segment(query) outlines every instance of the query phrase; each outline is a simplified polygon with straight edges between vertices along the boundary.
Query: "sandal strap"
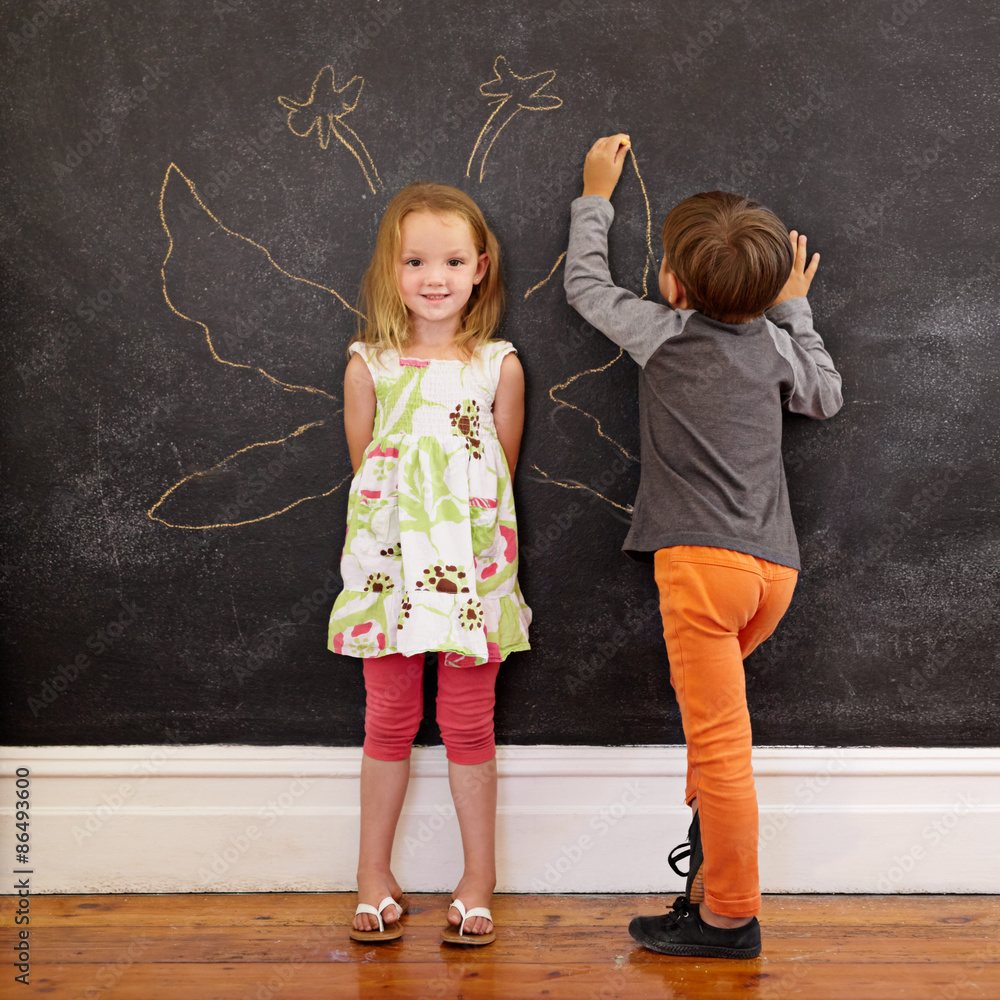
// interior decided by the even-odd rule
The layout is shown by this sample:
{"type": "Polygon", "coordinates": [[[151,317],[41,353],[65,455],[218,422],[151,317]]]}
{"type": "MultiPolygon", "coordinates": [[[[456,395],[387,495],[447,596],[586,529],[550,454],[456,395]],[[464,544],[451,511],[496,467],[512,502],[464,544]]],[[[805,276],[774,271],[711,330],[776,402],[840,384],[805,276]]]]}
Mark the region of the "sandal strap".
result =
{"type": "Polygon", "coordinates": [[[382,912],[388,905],[395,905],[399,907],[398,902],[391,896],[386,896],[380,903],[377,909],[370,904],[363,903],[359,903],[355,911],[356,915],[363,913],[374,915],[376,916],[379,924],[379,933],[384,932],[384,924],[382,916],[382,912]]]}
{"type": "Polygon", "coordinates": [[[464,935],[464,926],[468,919],[481,916],[487,918],[492,922],[492,915],[490,909],[486,907],[473,907],[467,911],[460,898],[452,901],[451,906],[458,909],[463,919],[460,925],[459,934],[464,935]]]}

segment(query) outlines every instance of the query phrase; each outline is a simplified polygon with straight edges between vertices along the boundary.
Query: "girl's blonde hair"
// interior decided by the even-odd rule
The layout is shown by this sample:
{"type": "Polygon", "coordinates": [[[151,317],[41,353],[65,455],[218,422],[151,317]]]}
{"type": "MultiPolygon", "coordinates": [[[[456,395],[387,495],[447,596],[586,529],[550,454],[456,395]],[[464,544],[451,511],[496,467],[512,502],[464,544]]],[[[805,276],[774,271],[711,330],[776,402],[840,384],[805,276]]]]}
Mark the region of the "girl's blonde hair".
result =
{"type": "Polygon", "coordinates": [[[396,271],[401,245],[401,228],[403,220],[410,212],[425,211],[441,216],[456,215],[468,222],[477,254],[486,252],[489,265],[481,281],[474,286],[456,337],[456,344],[466,357],[471,357],[477,348],[488,341],[498,329],[504,306],[504,292],[500,271],[500,252],[498,243],[477,204],[461,190],[447,185],[432,183],[416,183],[403,188],[390,202],[380,223],[373,255],[363,279],[358,304],[361,315],[352,343],[362,343],[381,351],[392,349],[401,353],[410,338],[410,318],[399,291],[396,271]]]}

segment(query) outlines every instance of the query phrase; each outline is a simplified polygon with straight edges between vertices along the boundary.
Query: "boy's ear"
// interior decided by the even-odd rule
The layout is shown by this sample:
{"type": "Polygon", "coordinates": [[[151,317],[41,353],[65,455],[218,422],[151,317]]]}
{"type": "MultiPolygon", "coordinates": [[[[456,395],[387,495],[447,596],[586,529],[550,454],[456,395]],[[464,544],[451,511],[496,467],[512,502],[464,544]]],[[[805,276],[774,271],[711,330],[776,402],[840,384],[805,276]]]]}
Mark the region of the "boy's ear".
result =
{"type": "Polygon", "coordinates": [[[677,309],[686,309],[690,308],[684,287],[675,273],[667,269],[664,263],[659,276],[659,285],[661,293],[671,307],[677,309]]]}
{"type": "Polygon", "coordinates": [[[479,255],[476,271],[473,280],[475,284],[479,283],[485,275],[489,265],[489,257],[485,252],[479,255]]]}
{"type": "Polygon", "coordinates": [[[670,277],[674,285],[675,301],[672,303],[676,309],[688,309],[689,305],[686,291],[683,285],[674,273],[670,271],[670,277]]]}

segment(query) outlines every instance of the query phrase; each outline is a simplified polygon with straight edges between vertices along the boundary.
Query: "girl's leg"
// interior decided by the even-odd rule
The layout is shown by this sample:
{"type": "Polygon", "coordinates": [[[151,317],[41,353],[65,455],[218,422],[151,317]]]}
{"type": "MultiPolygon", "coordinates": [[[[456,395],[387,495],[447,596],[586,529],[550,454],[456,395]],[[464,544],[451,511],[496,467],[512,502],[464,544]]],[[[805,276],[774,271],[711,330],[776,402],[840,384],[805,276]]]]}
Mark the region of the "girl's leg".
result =
{"type": "MultiPolygon", "coordinates": [[[[423,655],[409,657],[394,654],[364,660],[366,695],[365,741],[361,772],[360,809],[361,813],[358,873],[358,900],[376,906],[387,896],[399,899],[402,892],[391,870],[391,854],[396,827],[407,788],[412,744],[423,715],[422,675],[423,655]]],[[[359,930],[378,930],[378,919],[371,914],[356,914],[352,925],[359,930]]],[[[391,924],[399,918],[398,910],[388,906],[382,913],[384,923],[391,924]]]]}
{"type": "MultiPolygon", "coordinates": [[[[401,898],[401,890],[390,868],[390,861],[395,831],[409,779],[409,758],[397,761],[380,761],[367,755],[363,756],[361,771],[361,816],[359,857],[357,877],[359,902],[366,902],[377,907],[386,896],[401,898]]],[[[355,914],[353,925],[357,930],[378,930],[378,920],[373,914],[355,914]]],[[[391,924],[399,918],[398,910],[388,906],[382,913],[384,924],[391,924]]]]}
{"type": "MultiPolygon", "coordinates": [[[[500,663],[490,663],[479,666],[458,668],[445,665],[443,655],[439,655],[437,716],[449,761],[449,780],[463,842],[464,872],[452,897],[463,901],[467,909],[480,906],[489,907],[496,880],[495,841],[497,778],[493,724],[496,678],[500,663]]],[[[488,933],[493,923],[484,917],[475,917],[465,925],[466,932],[475,934],[488,933]]],[[[449,909],[448,920],[456,926],[462,921],[457,909],[449,909]]]]}
{"type": "MultiPolygon", "coordinates": [[[[449,761],[449,780],[462,837],[464,861],[463,875],[453,894],[453,898],[461,899],[467,909],[480,906],[489,907],[496,881],[495,844],[495,827],[497,786],[496,757],[480,765],[461,765],[449,761]]],[[[488,933],[492,928],[492,922],[484,917],[474,917],[465,927],[466,932],[475,934],[488,933]]],[[[462,922],[457,910],[449,909],[448,920],[456,926],[462,922]]]]}

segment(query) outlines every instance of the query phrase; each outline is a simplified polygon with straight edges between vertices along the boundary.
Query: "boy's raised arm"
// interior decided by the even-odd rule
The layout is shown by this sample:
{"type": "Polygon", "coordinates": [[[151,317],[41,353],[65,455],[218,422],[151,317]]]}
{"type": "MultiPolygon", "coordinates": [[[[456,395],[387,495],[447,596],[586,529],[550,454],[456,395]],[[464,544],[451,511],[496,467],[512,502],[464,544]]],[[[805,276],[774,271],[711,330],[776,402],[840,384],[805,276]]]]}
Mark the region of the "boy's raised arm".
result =
{"type": "Polygon", "coordinates": [[[619,177],[629,148],[627,136],[621,134],[597,140],[588,155],[584,170],[584,194],[571,205],[571,223],[564,278],[564,285],[568,302],[588,322],[626,350],[641,367],[662,342],[682,329],[686,314],[640,298],[633,293],[614,284],[608,264],[607,234],[614,217],[614,210],[609,200],[619,177]]]}
{"type": "Polygon", "coordinates": [[[790,365],[792,374],[789,391],[783,397],[783,405],[790,411],[821,419],[833,416],[842,406],[842,379],[813,324],[812,312],[806,297],[819,263],[819,254],[814,254],[807,267],[806,237],[793,230],[790,234],[795,253],[792,269],[785,285],[765,314],[771,325],[770,330],[777,350],[790,365]]]}
{"type": "Polygon", "coordinates": [[[830,417],[839,411],[843,403],[841,388],[842,380],[820,336],[813,327],[811,309],[806,298],[800,297],[786,300],[768,309],[765,315],[770,322],[770,330],[777,350],[790,365],[792,373],[789,390],[782,398],[783,405],[790,411],[821,419],[830,417]]]}

